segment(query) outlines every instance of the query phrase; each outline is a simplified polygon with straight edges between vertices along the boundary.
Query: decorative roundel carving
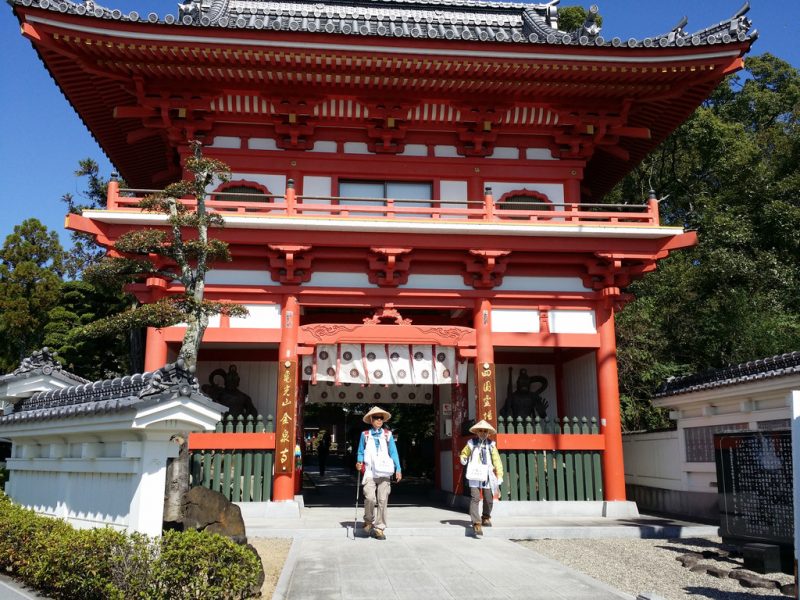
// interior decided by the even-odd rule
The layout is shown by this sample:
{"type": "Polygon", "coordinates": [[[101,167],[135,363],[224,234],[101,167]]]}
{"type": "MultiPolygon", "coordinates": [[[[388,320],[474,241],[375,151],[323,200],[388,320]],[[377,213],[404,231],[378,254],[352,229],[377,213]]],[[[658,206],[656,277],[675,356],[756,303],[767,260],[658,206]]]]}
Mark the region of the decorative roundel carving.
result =
{"type": "Polygon", "coordinates": [[[408,399],[414,400],[416,398],[416,394],[414,392],[410,392],[408,397],[410,398],[408,399]]]}
{"type": "Polygon", "coordinates": [[[399,353],[395,352],[393,352],[392,354],[391,352],[390,359],[393,361],[397,361],[401,358],[400,357],[399,353]]]}
{"type": "Polygon", "coordinates": [[[351,377],[358,377],[359,373],[360,372],[356,369],[351,369],[349,373],[351,377]]]}
{"type": "Polygon", "coordinates": [[[428,400],[432,399],[432,394],[430,393],[426,393],[425,395],[425,399],[428,400]]]}
{"type": "Polygon", "coordinates": [[[414,355],[414,359],[418,361],[421,361],[424,357],[423,353],[421,352],[416,352],[414,355]]]}
{"type": "Polygon", "coordinates": [[[358,399],[363,399],[364,395],[363,392],[358,392],[357,391],[356,396],[358,399]]]}
{"type": "Polygon", "coordinates": [[[373,398],[377,400],[381,398],[381,396],[380,392],[375,392],[373,396],[373,398]]]}
{"type": "Polygon", "coordinates": [[[446,359],[446,354],[442,352],[439,352],[436,357],[438,362],[444,362],[446,359]]]}
{"type": "Polygon", "coordinates": [[[311,375],[313,371],[313,368],[310,366],[306,366],[304,369],[304,373],[307,375],[311,375]]]}
{"type": "Polygon", "coordinates": [[[401,369],[401,370],[398,371],[398,377],[401,378],[405,378],[407,375],[406,371],[401,369]]]}
{"type": "Polygon", "coordinates": [[[326,371],[327,375],[331,376],[335,376],[335,369],[332,367],[328,367],[326,371]]]}
{"type": "Polygon", "coordinates": [[[342,391],[343,392],[339,392],[338,396],[340,399],[344,399],[346,397],[346,393],[342,391]]]}
{"type": "Polygon", "coordinates": [[[348,352],[343,353],[342,358],[347,361],[348,361],[352,360],[353,356],[351,352],[347,351],[348,352]]]}
{"type": "Polygon", "coordinates": [[[374,361],[376,358],[376,354],[373,352],[369,352],[367,355],[367,359],[370,361],[374,361]]]}
{"type": "Polygon", "coordinates": [[[373,374],[373,376],[377,379],[381,379],[383,376],[383,372],[380,370],[376,370],[373,374]]]}
{"type": "Polygon", "coordinates": [[[447,378],[451,376],[451,373],[449,369],[444,369],[442,374],[443,376],[443,377],[447,378]]]}
{"type": "Polygon", "coordinates": [[[391,398],[396,400],[399,396],[400,395],[396,392],[392,392],[391,397],[391,398]]]}
{"type": "Polygon", "coordinates": [[[327,351],[324,350],[319,352],[319,357],[321,360],[325,360],[328,359],[329,355],[327,351]]]}
{"type": "Polygon", "coordinates": [[[424,380],[428,378],[430,374],[428,370],[423,370],[421,374],[424,380]]]}
{"type": "Polygon", "coordinates": [[[326,398],[328,397],[328,393],[324,391],[321,394],[321,398],[326,398]]]}

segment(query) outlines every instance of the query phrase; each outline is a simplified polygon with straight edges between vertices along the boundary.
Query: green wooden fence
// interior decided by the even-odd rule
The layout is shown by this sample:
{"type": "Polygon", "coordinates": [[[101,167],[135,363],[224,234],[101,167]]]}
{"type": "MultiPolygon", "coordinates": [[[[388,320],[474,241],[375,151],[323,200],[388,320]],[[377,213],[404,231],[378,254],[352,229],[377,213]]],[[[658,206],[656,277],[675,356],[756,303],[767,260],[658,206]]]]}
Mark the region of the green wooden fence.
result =
{"type": "MultiPolygon", "coordinates": [[[[528,450],[501,450],[500,454],[505,474],[500,493],[502,500],[519,501],[570,501],[603,500],[601,451],[532,449],[528,450]]],[[[599,434],[596,418],[571,418],[565,417],[561,420],[536,418],[518,419],[498,417],[498,434],[599,434]]]]}
{"type": "MultiPolygon", "coordinates": [[[[192,451],[191,456],[191,486],[202,486],[221,493],[230,500],[236,502],[256,502],[271,500],[274,457],[274,449],[248,450],[235,449],[231,450],[208,449],[192,451]]],[[[273,415],[268,415],[265,423],[262,416],[234,417],[227,415],[217,424],[216,433],[251,433],[274,432],[273,415]]]]}

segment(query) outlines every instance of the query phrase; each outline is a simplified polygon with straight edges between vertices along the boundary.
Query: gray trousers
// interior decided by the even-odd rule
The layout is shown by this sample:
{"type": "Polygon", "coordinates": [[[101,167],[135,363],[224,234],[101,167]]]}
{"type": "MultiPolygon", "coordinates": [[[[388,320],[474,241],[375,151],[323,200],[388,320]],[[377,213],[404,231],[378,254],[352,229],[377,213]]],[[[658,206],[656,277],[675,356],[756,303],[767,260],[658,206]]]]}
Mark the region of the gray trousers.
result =
{"type": "Polygon", "coordinates": [[[385,529],[387,522],[388,501],[391,485],[389,477],[381,477],[366,479],[363,484],[364,500],[364,519],[365,523],[372,523],[375,528],[381,530],[385,529]]]}
{"type": "Polygon", "coordinates": [[[493,496],[491,487],[483,489],[478,487],[470,487],[470,493],[471,499],[469,512],[472,524],[481,524],[481,517],[487,518],[491,517],[491,515],[493,504],[493,496]],[[481,491],[483,491],[483,510],[482,515],[479,511],[479,506],[481,502],[480,495],[481,491]]]}

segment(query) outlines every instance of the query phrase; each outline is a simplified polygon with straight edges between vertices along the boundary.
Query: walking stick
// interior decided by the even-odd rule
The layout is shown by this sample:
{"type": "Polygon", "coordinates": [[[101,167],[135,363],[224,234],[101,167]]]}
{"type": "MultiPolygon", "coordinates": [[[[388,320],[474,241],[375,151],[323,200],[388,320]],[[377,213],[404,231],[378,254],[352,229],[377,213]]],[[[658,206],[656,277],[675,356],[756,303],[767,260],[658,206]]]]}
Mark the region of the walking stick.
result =
{"type": "Polygon", "coordinates": [[[358,505],[360,488],[361,470],[358,470],[357,483],[356,493],[355,510],[353,528],[353,539],[356,540],[356,528],[358,516],[358,505]]]}

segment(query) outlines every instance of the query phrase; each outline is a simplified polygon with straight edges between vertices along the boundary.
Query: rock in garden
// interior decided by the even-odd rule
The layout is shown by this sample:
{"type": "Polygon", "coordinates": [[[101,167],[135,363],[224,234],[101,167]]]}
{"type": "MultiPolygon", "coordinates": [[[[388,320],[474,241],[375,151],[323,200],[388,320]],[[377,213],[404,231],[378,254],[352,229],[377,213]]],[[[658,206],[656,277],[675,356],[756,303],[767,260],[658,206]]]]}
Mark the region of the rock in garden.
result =
{"type": "Polygon", "coordinates": [[[220,493],[201,487],[194,487],[184,496],[183,511],[183,529],[195,529],[212,533],[216,533],[231,538],[238,543],[246,543],[246,538],[244,522],[239,507],[231,502],[220,493]]]}

